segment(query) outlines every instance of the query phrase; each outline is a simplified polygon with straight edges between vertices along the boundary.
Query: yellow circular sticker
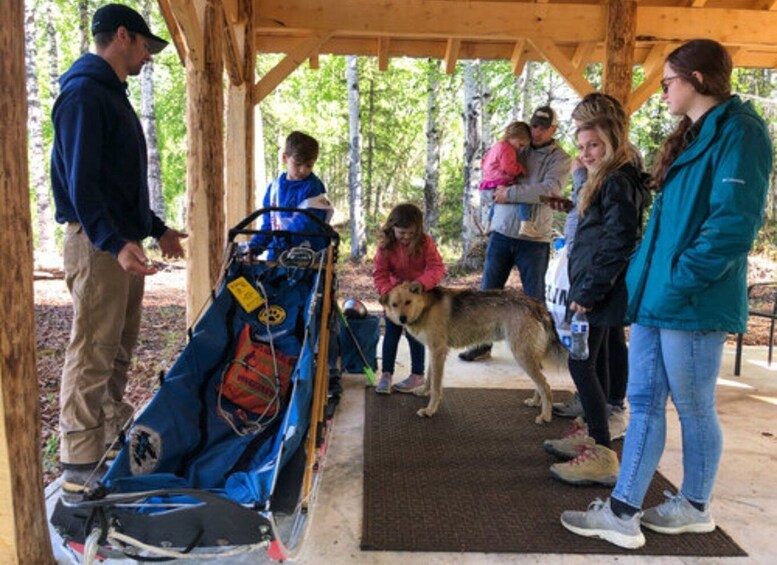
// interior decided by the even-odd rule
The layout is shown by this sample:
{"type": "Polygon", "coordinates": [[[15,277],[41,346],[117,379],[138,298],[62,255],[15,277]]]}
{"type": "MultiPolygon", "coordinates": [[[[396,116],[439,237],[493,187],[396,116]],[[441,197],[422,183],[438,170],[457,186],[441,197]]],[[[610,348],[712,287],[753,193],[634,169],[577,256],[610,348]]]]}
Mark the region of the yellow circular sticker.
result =
{"type": "Polygon", "coordinates": [[[271,305],[261,310],[258,316],[258,320],[263,324],[268,324],[271,326],[275,326],[283,323],[286,317],[286,311],[278,305],[271,305]]]}

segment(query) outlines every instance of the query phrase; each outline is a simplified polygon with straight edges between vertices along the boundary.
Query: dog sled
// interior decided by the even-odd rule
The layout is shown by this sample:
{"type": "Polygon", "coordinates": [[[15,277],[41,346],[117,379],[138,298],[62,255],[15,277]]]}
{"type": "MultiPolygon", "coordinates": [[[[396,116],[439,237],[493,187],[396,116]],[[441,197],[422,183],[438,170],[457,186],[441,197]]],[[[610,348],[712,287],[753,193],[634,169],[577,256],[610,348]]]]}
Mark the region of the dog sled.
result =
{"type": "Polygon", "coordinates": [[[317,489],[335,403],[328,401],[328,349],[334,302],[334,269],[339,239],[334,229],[303,209],[267,208],[254,212],[230,230],[221,273],[208,307],[189,331],[189,341],[146,408],[137,415],[121,439],[122,446],[97,489],[77,497],[62,494],[50,520],[70,549],[83,553],[85,562],[97,558],[127,558],[154,561],[184,557],[219,558],[264,548],[272,560],[292,559],[300,546],[317,489]],[[275,212],[305,213],[319,229],[309,233],[248,229],[259,216],[275,212]],[[253,252],[241,239],[259,233],[270,242],[272,260],[253,252]],[[297,243],[314,237],[325,243],[319,253],[297,243]]]}

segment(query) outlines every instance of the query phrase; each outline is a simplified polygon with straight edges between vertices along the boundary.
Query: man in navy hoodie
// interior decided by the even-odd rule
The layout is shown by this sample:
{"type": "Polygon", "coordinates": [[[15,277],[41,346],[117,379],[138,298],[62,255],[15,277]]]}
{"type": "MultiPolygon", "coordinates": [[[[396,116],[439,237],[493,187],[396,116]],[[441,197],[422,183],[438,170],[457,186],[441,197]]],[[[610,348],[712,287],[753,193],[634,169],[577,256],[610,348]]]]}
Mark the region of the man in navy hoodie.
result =
{"type": "Polygon", "coordinates": [[[138,338],[145,276],[156,273],[142,249],[141,240],[153,235],[165,257],[183,257],[182,233],[169,228],[150,210],[147,181],[147,148],[141,125],[128,99],[126,77],[138,75],[143,65],[168,44],[152,33],[141,15],[124,5],[108,4],[95,11],[92,23],[96,54],[86,53],[60,78],[61,90],[52,112],[55,135],[51,163],[51,175],[57,222],[65,224],[64,261],[66,280],[73,302],[73,322],[63,370],[60,404],[60,458],[64,471],[63,491],[77,493],[94,486],[106,469],[96,466],[120,429],[132,417],[133,407],[123,399],[131,353],[138,338]]]}

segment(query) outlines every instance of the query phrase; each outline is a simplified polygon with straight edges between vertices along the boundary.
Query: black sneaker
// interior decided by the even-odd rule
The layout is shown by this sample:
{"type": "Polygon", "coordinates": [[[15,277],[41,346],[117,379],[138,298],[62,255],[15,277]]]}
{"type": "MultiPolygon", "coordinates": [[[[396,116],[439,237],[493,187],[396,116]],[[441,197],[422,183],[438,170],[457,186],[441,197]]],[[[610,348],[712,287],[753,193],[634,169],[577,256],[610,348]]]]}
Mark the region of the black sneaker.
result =
{"type": "Polygon", "coordinates": [[[464,351],[458,354],[458,356],[461,360],[469,362],[485,360],[492,358],[491,357],[492,344],[480,344],[464,351]]]}

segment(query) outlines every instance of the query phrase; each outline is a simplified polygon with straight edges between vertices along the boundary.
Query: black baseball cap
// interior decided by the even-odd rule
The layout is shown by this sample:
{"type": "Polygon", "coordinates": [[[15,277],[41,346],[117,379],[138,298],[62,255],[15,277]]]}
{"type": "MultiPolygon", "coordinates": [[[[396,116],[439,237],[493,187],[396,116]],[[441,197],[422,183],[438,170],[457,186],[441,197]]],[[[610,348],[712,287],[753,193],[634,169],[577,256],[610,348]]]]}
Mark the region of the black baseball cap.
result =
{"type": "Polygon", "coordinates": [[[557,120],[555,112],[548,106],[542,106],[535,110],[531,118],[530,125],[533,126],[540,126],[547,129],[557,124],[557,120]]]}
{"type": "Polygon", "coordinates": [[[91,27],[92,35],[102,32],[113,32],[123,25],[128,31],[140,34],[148,40],[149,51],[153,54],[157,54],[168,45],[167,41],[151,33],[147,23],[141,15],[130,7],[120,4],[113,3],[105,5],[96,10],[93,16],[91,27]]]}

